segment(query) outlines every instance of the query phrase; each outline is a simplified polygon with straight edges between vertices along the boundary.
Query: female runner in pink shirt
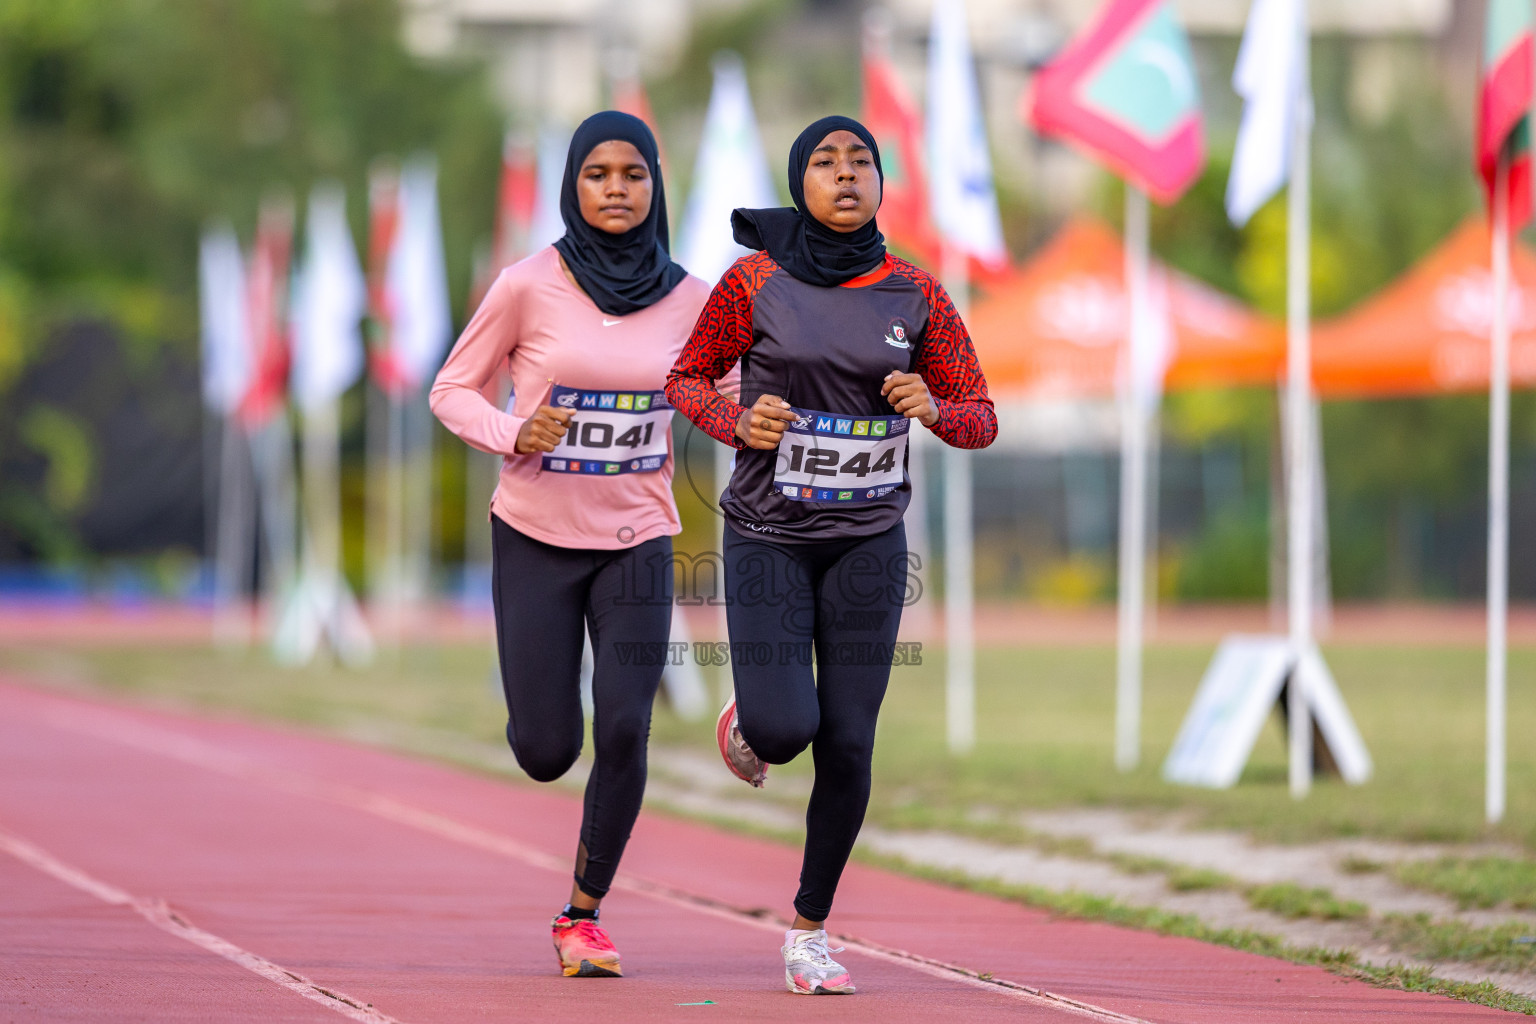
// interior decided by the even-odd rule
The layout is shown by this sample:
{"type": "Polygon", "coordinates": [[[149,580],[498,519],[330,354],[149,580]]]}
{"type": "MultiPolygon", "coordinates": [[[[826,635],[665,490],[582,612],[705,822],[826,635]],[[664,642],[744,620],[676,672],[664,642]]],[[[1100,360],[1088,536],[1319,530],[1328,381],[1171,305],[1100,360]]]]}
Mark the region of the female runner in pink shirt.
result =
{"type": "Polygon", "coordinates": [[[569,904],[552,921],[555,946],[566,976],[618,976],[621,958],[597,918],[642,802],[651,711],[663,659],[644,655],[663,650],[669,636],[672,593],[672,537],[681,530],[672,492],[671,410],[661,389],[710,291],[668,255],[667,214],[654,137],[642,121],[608,110],[583,121],[570,144],[560,200],[566,233],[560,240],[502,272],[444,364],[431,391],[431,406],[444,425],[475,448],[504,456],[491,510],[494,552],[493,594],[510,744],[522,769],[537,781],[553,781],[572,767],[584,741],[578,677],[585,627],[593,642],[594,766],[588,781],[569,904]],[[506,412],[488,402],[483,393],[499,374],[510,374],[515,398],[506,412]]]}

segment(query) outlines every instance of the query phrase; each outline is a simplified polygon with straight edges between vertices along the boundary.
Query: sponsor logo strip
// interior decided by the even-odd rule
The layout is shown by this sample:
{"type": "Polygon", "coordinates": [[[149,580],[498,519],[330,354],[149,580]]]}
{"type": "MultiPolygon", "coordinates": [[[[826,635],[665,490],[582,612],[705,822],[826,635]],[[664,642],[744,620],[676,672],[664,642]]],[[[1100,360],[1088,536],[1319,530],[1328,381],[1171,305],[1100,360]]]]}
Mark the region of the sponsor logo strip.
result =
{"type": "Polygon", "coordinates": [[[633,413],[648,413],[670,408],[663,390],[622,392],[585,390],[556,385],[552,387],[550,404],[578,410],[595,409],[612,412],[633,413]]]}
{"type": "Polygon", "coordinates": [[[661,469],[665,462],[665,456],[652,456],[620,462],[556,459],[547,454],[543,457],[542,468],[546,471],[569,474],[604,475],[613,475],[643,472],[654,472],[661,469]]]}

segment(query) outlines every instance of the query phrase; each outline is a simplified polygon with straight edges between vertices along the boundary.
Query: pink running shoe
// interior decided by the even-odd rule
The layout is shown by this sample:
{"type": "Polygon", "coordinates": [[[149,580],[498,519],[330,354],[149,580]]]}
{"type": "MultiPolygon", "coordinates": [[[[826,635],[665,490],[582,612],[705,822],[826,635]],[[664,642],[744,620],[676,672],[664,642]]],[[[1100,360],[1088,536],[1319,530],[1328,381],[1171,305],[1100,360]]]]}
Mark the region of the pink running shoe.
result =
{"type": "Polygon", "coordinates": [[[725,705],[717,721],[717,742],[722,756],[729,770],[739,778],[758,788],[763,787],[767,772],[767,765],[753,753],[742,737],[736,716],[736,703],[734,698],[725,705]]]}
{"type": "Polygon", "coordinates": [[[619,954],[605,931],[595,919],[572,920],[562,914],[552,921],[553,942],[565,976],[594,977],[622,977],[619,954]]]}
{"type": "Polygon", "coordinates": [[[824,929],[786,933],[787,944],[781,950],[784,959],[786,987],[794,994],[853,994],[856,990],[846,969],[831,957],[831,952],[841,952],[841,947],[829,950],[827,934],[824,929]]]}

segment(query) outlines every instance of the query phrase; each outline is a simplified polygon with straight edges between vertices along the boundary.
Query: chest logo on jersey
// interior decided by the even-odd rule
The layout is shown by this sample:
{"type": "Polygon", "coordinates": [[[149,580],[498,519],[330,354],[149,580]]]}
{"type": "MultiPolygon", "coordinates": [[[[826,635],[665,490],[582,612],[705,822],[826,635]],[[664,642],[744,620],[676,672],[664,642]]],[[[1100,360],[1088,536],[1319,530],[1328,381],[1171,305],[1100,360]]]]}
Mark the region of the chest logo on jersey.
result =
{"type": "Polygon", "coordinates": [[[885,344],[905,350],[910,350],[911,346],[908,337],[908,326],[903,319],[897,318],[890,323],[883,339],[885,344]]]}

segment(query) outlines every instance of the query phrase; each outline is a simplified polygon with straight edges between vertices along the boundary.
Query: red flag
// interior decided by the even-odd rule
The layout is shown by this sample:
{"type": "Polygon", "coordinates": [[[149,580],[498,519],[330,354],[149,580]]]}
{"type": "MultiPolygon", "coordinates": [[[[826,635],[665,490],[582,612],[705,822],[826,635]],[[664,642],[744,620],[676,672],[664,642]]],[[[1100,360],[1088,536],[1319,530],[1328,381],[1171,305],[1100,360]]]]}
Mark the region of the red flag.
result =
{"type": "Polygon", "coordinates": [[[660,138],[652,110],[640,79],[634,75],[628,75],[614,82],[612,89],[613,109],[629,114],[643,121],[657,138],[658,153],[660,149],[660,138]]]}
{"type": "Polygon", "coordinates": [[[612,96],[613,108],[638,118],[647,125],[656,141],[659,168],[665,178],[667,163],[665,152],[652,109],[642,83],[638,75],[627,75],[615,79],[612,88],[612,96]]]}
{"type": "Polygon", "coordinates": [[[470,316],[478,307],[490,285],[501,270],[527,255],[527,240],[537,204],[537,158],[535,148],[520,134],[509,132],[504,140],[491,248],[488,255],[481,249],[474,262],[474,277],[468,298],[467,312],[470,316]]]}
{"type": "Polygon", "coordinates": [[[391,334],[395,328],[396,314],[387,281],[388,265],[399,234],[399,177],[393,168],[376,167],[370,176],[369,201],[369,228],[366,276],[370,324],[369,371],[379,388],[393,394],[403,390],[403,377],[394,356],[395,348],[391,334]]]}
{"type": "Polygon", "coordinates": [[[509,135],[504,143],[498,198],[498,207],[493,242],[493,272],[497,272],[527,255],[527,237],[536,206],[537,192],[537,163],[535,149],[522,138],[509,135]]]}
{"type": "Polygon", "coordinates": [[[1062,136],[1081,146],[1160,202],[1175,201],[1199,175],[1204,163],[1203,128],[1196,77],[1188,41],[1169,0],[1110,0],[1097,21],[1037,75],[1032,92],[1026,94],[1022,113],[1042,134],[1062,136]]]}
{"type": "Polygon", "coordinates": [[[1519,229],[1532,217],[1532,172],[1529,113],[1533,94],[1533,45],[1532,8],[1530,0],[1488,0],[1477,128],[1477,163],[1491,209],[1497,168],[1501,152],[1507,164],[1509,227],[1519,229]]]}
{"type": "Polygon", "coordinates": [[[923,127],[920,112],[901,82],[882,37],[873,30],[866,33],[863,51],[863,107],[861,119],[880,145],[883,175],[882,199],[878,214],[878,224],[888,243],[920,263],[934,267],[940,258],[940,240],[929,216],[926,175],[923,154],[923,127]]]}
{"type": "Polygon", "coordinates": [[[238,413],[242,422],[251,430],[261,427],[280,411],[287,388],[290,357],[287,305],[294,215],[292,204],[285,200],[269,200],[262,205],[248,271],[248,297],[253,365],[249,386],[239,405],[238,413]]]}
{"type": "MultiPolygon", "coordinates": [[[[890,246],[915,263],[936,271],[941,261],[942,243],[931,216],[924,146],[925,135],[922,114],[903,83],[890,55],[885,33],[876,25],[866,29],[863,51],[863,106],[860,119],[873,135],[880,149],[883,176],[882,197],[876,222],[890,246]]],[[[1007,264],[993,265],[971,258],[968,263],[971,279],[983,288],[1004,280],[1011,270],[1007,264]]]]}

